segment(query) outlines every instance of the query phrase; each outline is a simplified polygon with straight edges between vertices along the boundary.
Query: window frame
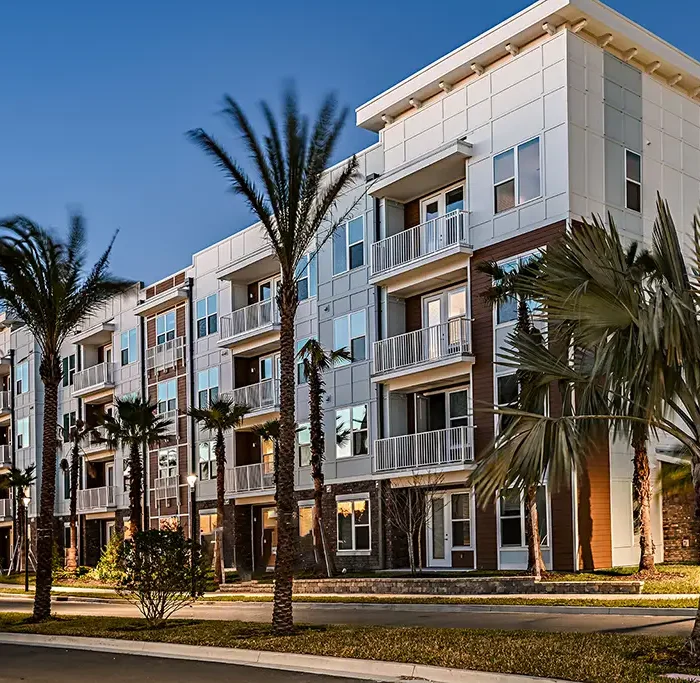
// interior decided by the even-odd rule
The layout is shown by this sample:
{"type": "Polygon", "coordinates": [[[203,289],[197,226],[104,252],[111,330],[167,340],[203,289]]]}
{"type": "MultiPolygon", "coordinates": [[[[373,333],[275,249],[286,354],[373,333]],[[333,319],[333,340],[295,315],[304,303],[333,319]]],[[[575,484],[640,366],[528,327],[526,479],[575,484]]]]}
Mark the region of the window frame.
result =
{"type": "MultiPolygon", "coordinates": [[[[520,522],[521,545],[503,545],[502,540],[502,529],[501,522],[503,518],[501,510],[501,498],[504,490],[497,495],[497,539],[499,551],[520,551],[527,550],[527,544],[525,520],[525,497],[524,492],[520,491],[519,495],[520,501],[520,512],[519,516],[520,522]]],[[[551,534],[552,530],[551,509],[551,500],[548,482],[544,481],[539,484],[538,489],[544,489],[545,497],[546,543],[541,540],[540,546],[542,550],[551,550],[551,534]]],[[[507,515],[506,519],[516,518],[514,515],[507,515]]],[[[512,487],[507,490],[514,490],[512,487]]]]}
{"type": "Polygon", "coordinates": [[[302,256],[296,268],[297,297],[299,302],[309,300],[317,297],[318,281],[317,271],[318,266],[316,253],[307,253],[302,256]],[[306,296],[300,296],[300,282],[306,282],[306,296]]]}
{"type": "Polygon", "coordinates": [[[220,379],[218,366],[214,366],[197,372],[197,404],[200,409],[207,409],[211,403],[217,399],[219,395],[219,381],[220,379]],[[207,402],[203,406],[202,397],[203,392],[207,394],[207,402]],[[206,374],[206,386],[203,388],[201,377],[206,374]],[[216,374],[216,384],[211,383],[212,373],[216,374]]]}
{"type": "Polygon", "coordinates": [[[75,353],[62,357],[62,387],[74,386],[74,378],[76,371],[76,354],[75,353]]]}
{"type": "Polygon", "coordinates": [[[69,443],[70,439],[70,434],[71,430],[76,424],[76,411],[69,411],[68,413],[64,413],[62,422],[63,440],[64,443],[69,443]]]}
{"type": "Polygon", "coordinates": [[[350,555],[361,556],[371,555],[372,549],[372,519],[371,502],[369,493],[362,493],[336,496],[336,550],[337,554],[346,556],[350,555]],[[352,503],[351,526],[352,544],[352,548],[340,548],[340,529],[338,515],[338,506],[342,503],[352,503]],[[368,520],[367,524],[358,525],[362,528],[368,527],[368,549],[357,549],[357,542],[356,525],[354,502],[366,501],[367,507],[367,512],[368,520]]]}
{"type": "Polygon", "coordinates": [[[494,216],[499,216],[515,210],[520,207],[543,198],[543,154],[542,135],[536,135],[521,142],[509,148],[507,148],[493,155],[492,160],[492,190],[493,212],[494,216]],[[519,165],[520,149],[536,140],[538,141],[539,175],[539,194],[521,202],[519,198],[520,196],[520,170],[519,165]],[[511,182],[514,182],[514,206],[498,211],[496,203],[496,188],[511,182]],[[511,152],[513,153],[513,175],[496,182],[496,159],[511,152]]]}
{"type": "Polygon", "coordinates": [[[162,479],[179,475],[178,451],[176,447],[168,447],[170,448],[159,449],[157,462],[158,470],[158,478],[162,479]],[[166,469],[163,468],[161,464],[161,458],[164,456],[169,456],[174,454],[174,464],[168,463],[166,469]],[[174,474],[170,473],[172,469],[174,469],[174,474]],[[162,473],[167,470],[167,475],[162,473]]]}
{"type": "Polygon", "coordinates": [[[350,361],[340,361],[336,364],[340,366],[358,362],[363,362],[368,360],[368,350],[367,309],[362,309],[359,311],[354,311],[337,317],[333,319],[333,351],[337,351],[344,348],[348,350],[352,357],[350,361]],[[336,336],[337,324],[344,320],[346,321],[347,345],[343,344],[339,346],[336,336]],[[363,334],[360,336],[352,337],[352,318],[356,316],[362,316],[363,334]],[[356,359],[353,354],[353,340],[364,339],[364,358],[360,358],[356,359]]]}
{"type": "Polygon", "coordinates": [[[158,415],[163,415],[174,410],[177,411],[178,407],[178,378],[172,378],[157,383],[156,387],[156,409],[158,415]],[[174,397],[170,397],[168,390],[165,400],[162,402],[160,395],[162,386],[171,386],[175,386],[174,397]],[[171,400],[175,402],[174,408],[169,408],[168,405],[171,400]],[[166,408],[165,410],[161,410],[161,403],[165,402],[166,408]]]}
{"type": "Polygon", "coordinates": [[[159,346],[175,339],[176,337],[176,311],[172,309],[156,316],[156,346],[159,346]],[[158,332],[161,320],[163,321],[163,332],[158,332]],[[169,322],[172,318],[172,328],[170,327],[169,322]],[[171,332],[172,336],[168,337],[171,332]],[[163,338],[161,342],[161,337],[163,338]]]}
{"type": "Polygon", "coordinates": [[[642,155],[639,153],[625,147],[624,152],[624,176],[625,184],[624,188],[625,200],[625,209],[632,211],[638,214],[642,214],[642,181],[643,177],[642,170],[642,155]],[[628,155],[633,155],[639,159],[639,180],[634,179],[629,176],[627,162],[628,155]],[[634,208],[629,205],[629,197],[628,186],[629,182],[639,187],[639,208],[634,208]]]}
{"type": "Polygon", "coordinates": [[[365,242],[366,244],[366,223],[364,213],[360,215],[350,218],[338,226],[331,240],[332,244],[332,267],[333,277],[339,276],[367,265],[365,242]],[[336,271],[336,245],[340,244],[341,240],[336,238],[344,231],[344,245],[345,269],[336,271]],[[362,220],[362,239],[358,241],[350,242],[350,224],[358,220],[362,220]],[[362,263],[351,267],[351,248],[360,244],[362,245],[362,263]]]}
{"type": "Polygon", "coordinates": [[[299,539],[301,539],[312,536],[313,530],[313,517],[314,501],[312,500],[298,501],[298,515],[297,534],[299,539]],[[307,533],[303,535],[301,534],[302,510],[311,512],[311,518],[307,533]]]}
{"type": "Polygon", "coordinates": [[[296,438],[297,461],[300,467],[309,467],[311,464],[311,450],[310,423],[300,423],[297,425],[296,438]],[[308,449],[308,462],[303,462],[307,458],[302,459],[302,449],[308,449]],[[308,433],[308,443],[300,441],[300,435],[308,433]]]}
{"type": "Polygon", "coordinates": [[[22,450],[31,447],[31,430],[30,417],[26,416],[17,420],[16,425],[16,444],[17,450],[22,450]],[[26,445],[23,440],[20,444],[20,438],[26,435],[27,439],[26,445]],[[26,425],[26,430],[25,432],[24,425],[26,425]]]}
{"type": "Polygon", "coordinates": [[[138,329],[135,327],[120,333],[120,364],[122,368],[138,360],[138,329]],[[124,354],[126,350],[126,363],[124,354]]]}
{"type": "Polygon", "coordinates": [[[449,493],[449,502],[450,508],[449,512],[450,524],[450,544],[452,550],[473,550],[475,546],[476,505],[474,491],[473,489],[460,489],[449,493]],[[453,497],[459,495],[467,495],[469,500],[469,518],[454,518],[452,514],[452,503],[453,497]],[[469,524],[469,535],[470,545],[459,545],[455,543],[454,532],[454,522],[464,522],[467,521],[469,524]]]}
{"type": "Polygon", "coordinates": [[[16,375],[15,378],[15,385],[16,395],[21,395],[30,392],[29,373],[29,359],[25,359],[16,365],[15,370],[16,375]],[[26,390],[24,384],[26,381],[26,390]]]}
{"type": "Polygon", "coordinates": [[[195,326],[197,340],[209,336],[218,332],[218,293],[213,293],[196,301],[195,306],[195,326]],[[200,322],[204,320],[205,330],[204,334],[200,334],[200,322]],[[200,317],[199,308],[202,303],[204,304],[204,315],[200,317]],[[210,308],[210,303],[213,299],[213,312],[210,308]]]}
{"type": "Polygon", "coordinates": [[[197,450],[198,475],[200,481],[208,481],[215,480],[217,475],[216,470],[216,457],[215,450],[216,440],[206,440],[198,443],[197,450]],[[202,459],[202,446],[206,446],[208,450],[208,458],[205,460],[202,459]],[[202,464],[206,464],[208,468],[208,476],[203,476],[202,464]],[[212,463],[214,467],[212,469],[212,463]]]}
{"type": "Polygon", "coordinates": [[[358,457],[370,457],[370,441],[369,437],[370,431],[370,422],[369,403],[359,403],[335,409],[335,431],[337,435],[339,414],[349,410],[348,440],[347,447],[348,453],[344,455],[341,454],[341,447],[334,438],[335,444],[335,448],[336,460],[348,459],[358,457]],[[354,430],[354,418],[353,413],[355,408],[361,408],[365,407],[366,428],[354,430]],[[358,454],[354,452],[355,441],[354,436],[366,432],[367,452],[358,454]]]}

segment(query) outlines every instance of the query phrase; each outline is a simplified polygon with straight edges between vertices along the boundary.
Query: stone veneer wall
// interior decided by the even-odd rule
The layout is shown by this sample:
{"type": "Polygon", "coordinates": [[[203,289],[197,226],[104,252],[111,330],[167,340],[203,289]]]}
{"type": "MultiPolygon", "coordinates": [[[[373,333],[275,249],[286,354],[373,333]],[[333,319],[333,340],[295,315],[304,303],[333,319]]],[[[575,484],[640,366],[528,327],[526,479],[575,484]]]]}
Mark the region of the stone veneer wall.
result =
{"type": "MultiPolygon", "coordinates": [[[[678,493],[662,492],[663,541],[664,545],[664,562],[687,562],[696,563],[700,562],[700,545],[698,541],[700,530],[700,521],[695,515],[695,504],[693,487],[689,485],[686,489],[678,493]]],[[[670,470],[675,470],[678,466],[665,462],[661,464],[665,474],[670,470]]]]}

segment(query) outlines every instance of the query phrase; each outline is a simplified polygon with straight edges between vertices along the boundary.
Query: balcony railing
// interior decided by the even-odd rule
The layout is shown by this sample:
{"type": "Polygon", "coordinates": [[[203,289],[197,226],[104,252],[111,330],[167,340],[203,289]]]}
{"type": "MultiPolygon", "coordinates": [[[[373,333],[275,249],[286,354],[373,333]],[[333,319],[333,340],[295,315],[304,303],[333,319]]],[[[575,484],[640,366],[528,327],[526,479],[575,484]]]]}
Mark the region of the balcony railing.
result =
{"type": "Polygon", "coordinates": [[[103,362],[75,373],[74,379],[73,392],[76,393],[95,388],[105,387],[114,385],[114,364],[110,362],[103,362]]]}
{"type": "Polygon", "coordinates": [[[459,464],[473,460],[473,427],[462,426],[453,428],[387,438],[375,441],[375,472],[404,471],[432,469],[459,464]]]}
{"type": "Polygon", "coordinates": [[[233,401],[240,405],[247,405],[251,412],[262,410],[271,409],[279,405],[280,397],[280,391],[279,380],[264,380],[263,382],[239,388],[232,391],[229,395],[233,401]]]}
{"type": "Polygon", "coordinates": [[[470,321],[466,318],[455,318],[439,325],[418,330],[375,342],[374,347],[374,373],[378,375],[410,368],[418,365],[451,358],[470,353],[471,349],[470,338],[470,321]]]}
{"type": "Polygon", "coordinates": [[[220,339],[228,339],[253,332],[256,330],[279,322],[279,318],[276,304],[273,300],[268,299],[234,311],[230,315],[221,317],[221,326],[220,339]]]}
{"type": "Polygon", "coordinates": [[[12,463],[12,458],[11,449],[10,445],[0,445],[0,468],[7,468],[11,467],[12,463]]]}
{"type": "Polygon", "coordinates": [[[0,391],[0,412],[5,412],[11,410],[11,397],[9,391],[0,391]]]}
{"type": "Polygon", "coordinates": [[[177,366],[178,361],[184,361],[185,337],[178,337],[146,350],[146,359],[147,369],[157,371],[163,370],[177,366]]]}
{"type": "Polygon", "coordinates": [[[88,454],[92,452],[103,450],[108,450],[110,447],[106,440],[108,436],[106,428],[102,426],[94,427],[94,430],[89,433],[87,441],[85,445],[85,450],[88,454]]]}
{"type": "Polygon", "coordinates": [[[267,463],[257,463],[255,464],[240,466],[225,471],[225,488],[228,492],[235,493],[240,493],[256,491],[271,490],[275,488],[274,476],[274,472],[271,465],[267,463]]]}
{"type": "Polygon", "coordinates": [[[104,486],[95,488],[79,490],[77,493],[77,505],[78,511],[83,512],[99,509],[104,509],[116,506],[116,487],[112,486],[104,486]]]}
{"type": "Polygon", "coordinates": [[[0,519],[12,517],[12,499],[0,499],[0,519]]]}
{"type": "Polygon", "coordinates": [[[380,275],[446,249],[457,246],[469,247],[467,212],[459,210],[435,218],[417,226],[400,232],[377,242],[372,245],[372,276],[380,275]]]}
{"type": "Polygon", "coordinates": [[[154,479],[154,487],[155,497],[156,501],[175,499],[177,499],[179,494],[180,481],[180,477],[176,475],[154,479]]]}

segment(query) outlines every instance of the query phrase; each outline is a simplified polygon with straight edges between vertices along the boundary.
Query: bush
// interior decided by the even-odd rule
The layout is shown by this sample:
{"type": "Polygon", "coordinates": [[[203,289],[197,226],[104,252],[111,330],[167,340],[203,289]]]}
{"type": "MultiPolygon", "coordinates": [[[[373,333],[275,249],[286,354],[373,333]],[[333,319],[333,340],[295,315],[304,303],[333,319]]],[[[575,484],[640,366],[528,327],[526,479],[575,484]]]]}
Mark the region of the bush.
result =
{"type": "Polygon", "coordinates": [[[97,565],[91,572],[91,577],[98,581],[115,584],[119,582],[123,574],[120,563],[120,553],[123,542],[123,535],[115,533],[111,538],[103,552],[97,565]]]}
{"type": "Polygon", "coordinates": [[[161,626],[170,616],[202,595],[206,586],[207,568],[200,551],[199,544],[185,538],[181,530],[150,530],[137,533],[132,539],[122,543],[118,561],[122,571],[116,590],[121,597],[136,605],[150,627],[161,626]],[[194,568],[192,561],[194,554],[194,568]]]}

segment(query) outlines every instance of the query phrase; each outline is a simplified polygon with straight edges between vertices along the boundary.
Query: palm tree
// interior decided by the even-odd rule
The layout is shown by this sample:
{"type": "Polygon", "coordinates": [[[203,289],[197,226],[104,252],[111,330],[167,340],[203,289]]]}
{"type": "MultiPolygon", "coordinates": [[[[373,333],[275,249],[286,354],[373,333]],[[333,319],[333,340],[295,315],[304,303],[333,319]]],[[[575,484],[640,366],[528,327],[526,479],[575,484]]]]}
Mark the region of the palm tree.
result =
{"type": "Polygon", "coordinates": [[[118,398],[115,404],[115,415],[103,414],[99,419],[106,432],[105,441],[114,449],[120,447],[129,452],[130,533],[132,536],[142,529],[143,469],[141,451],[142,445],[151,446],[157,444],[167,437],[171,421],[156,414],[156,404],[139,396],[118,398]]]}
{"type": "MultiPolygon", "coordinates": [[[[224,434],[240,425],[242,419],[249,410],[248,405],[238,405],[230,396],[222,395],[209,402],[208,407],[192,407],[186,412],[206,429],[216,434],[215,448],[216,464],[217,499],[217,533],[221,533],[224,524],[225,484],[224,478],[226,459],[224,434]]],[[[221,537],[217,535],[215,541],[214,559],[216,580],[219,584],[223,582],[221,537]]]]}
{"type": "Polygon", "coordinates": [[[310,431],[311,471],[314,487],[313,530],[315,560],[319,571],[325,569],[328,576],[332,576],[332,557],[322,527],[322,505],[324,481],[323,466],[325,455],[325,440],[322,409],[325,387],[324,373],[340,362],[352,360],[351,355],[347,349],[343,349],[327,352],[316,339],[310,338],[298,352],[298,358],[303,362],[303,371],[309,387],[309,427],[310,431]]]}
{"type": "Polygon", "coordinates": [[[25,510],[23,492],[34,484],[36,480],[35,465],[31,465],[23,470],[15,467],[11,468],[8,473],[0,477],[0,488],[6,488],[11,490],[14,500],[17,501],[17,518],[14,533],[16,534],[17,540],[22,541],[25,527],[25,520],[24,515],[28,514],[28,510],[25,510]]]}
{"type": "Polygon", "coordinates": [[[65,241],[24,217],[18,216],[0,221],[0,299],[8,310],[29,329],[41,353],[38,371],[44,387],[42,460],[41,465],[41,488],[37,532],[37,559],[36,588],[33,616],[36,621],[50,617],[50,594],[52,582],[52,561],[54,538],[54,518],[57,445],[57,414],[58,386],[61,380],[61,348],[68,336],[106,301],[128,288],[133,283],[110,276],[108,265],[112,244],[104,251],[90,271],[86,273],[86,232],[83,218],[78,214],[71,216],[69,232],[65,241]]]}
{"type": "Polygon", "coordinates": [[[275,634],[288,634],[293,631],[292,592],[295,540],[294,464],[295,460],[295,318],[298,305],[297,282],[300,262],[312,248],[320,249],[343,221],[347,219],[349,212],[335,218],[331,215],[340,195],[352,186],[359,176],[357,159],[353,157],[332,175],[326,173],[347,115],[347,110],[339,111],[335,97],[329,96],[324,100],[314,123],[300,113],[297,96],[291,88],[284,94],[282,120],[278,123],[268,104],[262,103],[262,111],[269,130],[261,141],[238,103],[226,96],[223,113],[240,135],[251,158],[256,178],[251,178],[240,164],[233,160],[220,144],[201,129],[190,131],[189,137],[212,157],[229,182],[231,189],[242,197],[259,220],[280,263],[281,277],[277,300],[280,317],[280,431],[276,487],[278,535],[272,624],[275,634]]]}

